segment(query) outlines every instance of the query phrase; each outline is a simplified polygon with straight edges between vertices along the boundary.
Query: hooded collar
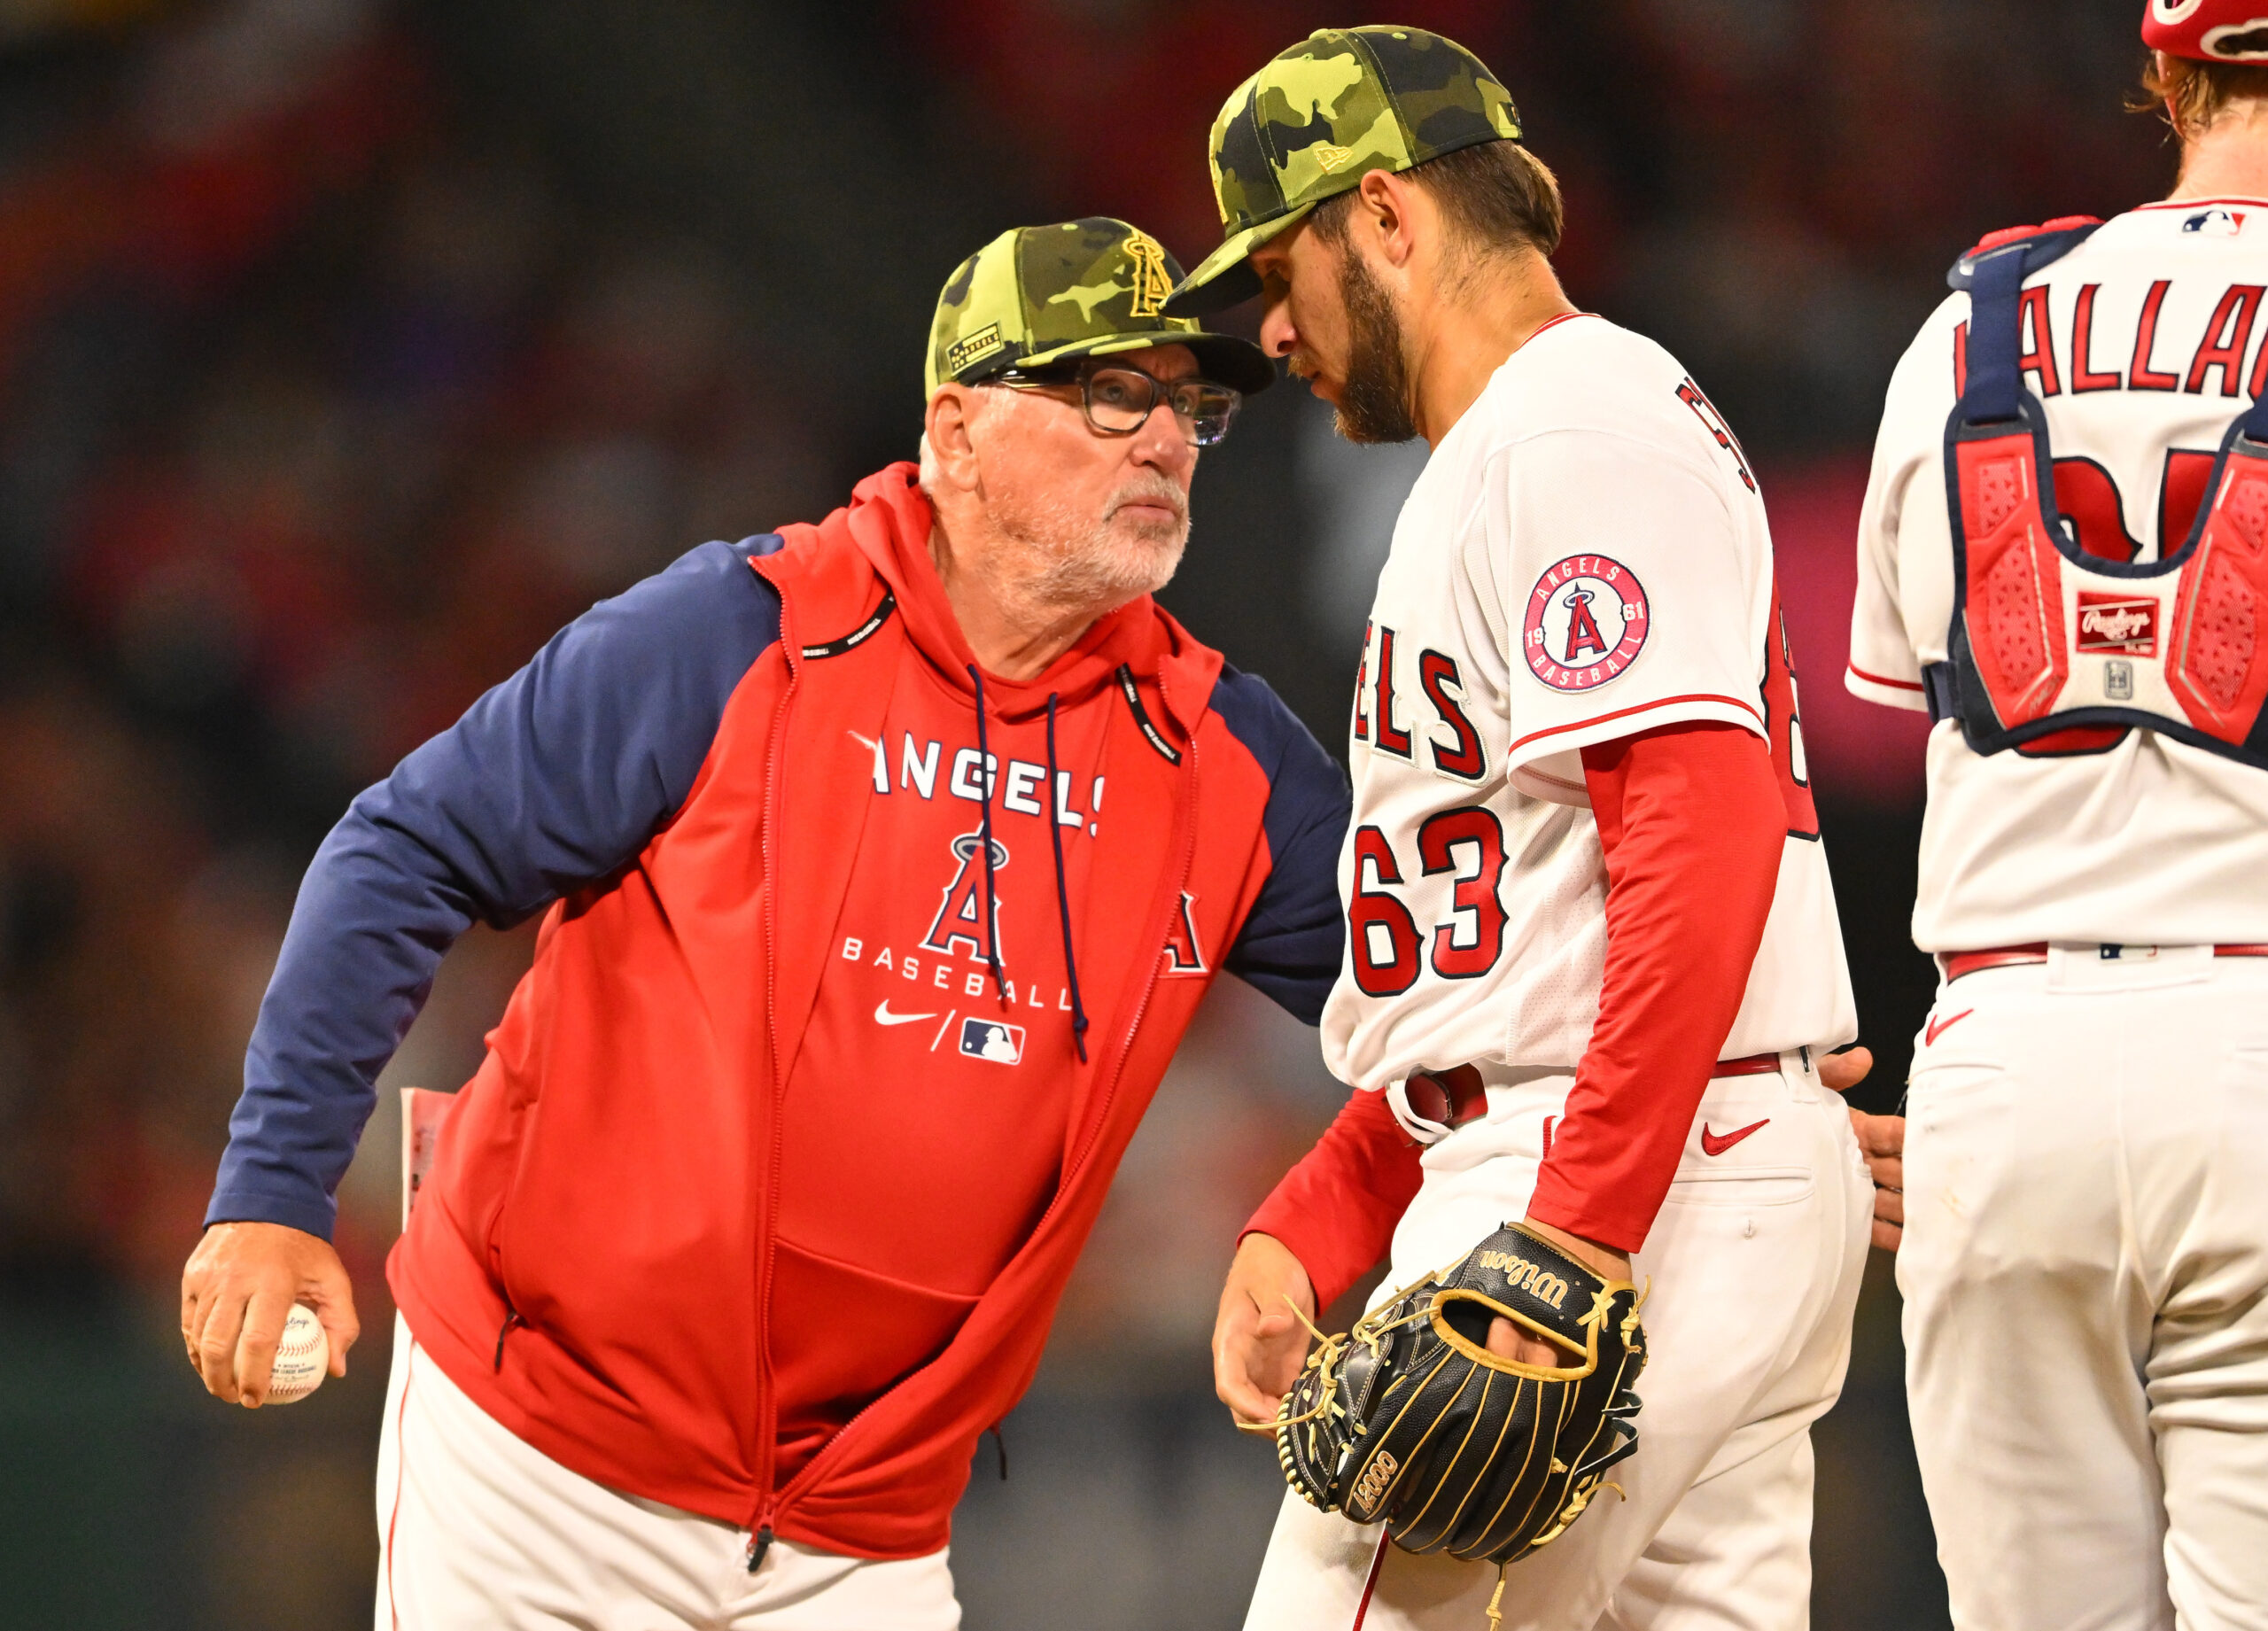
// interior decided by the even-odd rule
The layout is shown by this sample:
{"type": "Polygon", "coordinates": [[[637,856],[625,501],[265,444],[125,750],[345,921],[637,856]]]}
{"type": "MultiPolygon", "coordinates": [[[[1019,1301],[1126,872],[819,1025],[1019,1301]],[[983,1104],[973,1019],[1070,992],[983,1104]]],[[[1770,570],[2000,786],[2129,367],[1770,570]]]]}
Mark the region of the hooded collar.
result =
{"type": "MultiPolygon", "coordinates": [[[[918,485],[918,468],[909,462],[892,464],[858,484],[848,507],[836,515],[856,546],[890,587],[910,639],[945,683],[974,700],[975,687],[967,671],[975,662],[928,550],[934,511],[918,485]]],[[[1021,682],[983,672],[983,692],[994,712],[1010,720],[1044,712],[1051,693],[1068,706],[1112,684],[1122,664],[1150,679],[1173,645],[1174,627],[1146,594],[1097,621],[1037,677],[1021,682]]]]}

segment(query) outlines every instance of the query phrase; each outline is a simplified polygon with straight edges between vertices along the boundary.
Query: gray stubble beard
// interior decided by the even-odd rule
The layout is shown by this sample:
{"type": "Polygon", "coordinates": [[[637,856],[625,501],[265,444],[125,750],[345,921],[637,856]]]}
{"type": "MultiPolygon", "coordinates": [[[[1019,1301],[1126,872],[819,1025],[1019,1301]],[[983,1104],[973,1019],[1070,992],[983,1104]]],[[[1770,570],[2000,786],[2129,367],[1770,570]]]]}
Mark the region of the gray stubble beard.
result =
{"type": "MultiPolygon", "coordinates": [[[[1070,516],[1068,505],[1052,501],[1037,507],[1036,513],[1001,523],[1001,530],[1044,564],[1017,585],[1017,597],[1034,606],[1061,610],[1092,608],[1097,617],[1166,586],[1177,569],[1187,542],[1187,521],[1178,523],[1169,552],[1155,547],[1163,541],[1147,537],[1139,549],[1127,547],[1113,538],[1110,517],[1085,525],[1070,516]]],[[[1115,495],[1115,503],[1150,494],[1167,497],[1167,478],[1160,476],[1157,486],[1138,486],[1115,495]]],[[[1176,489],[1171,499],[1178,508],[1183,501],[1176,489]]]]}

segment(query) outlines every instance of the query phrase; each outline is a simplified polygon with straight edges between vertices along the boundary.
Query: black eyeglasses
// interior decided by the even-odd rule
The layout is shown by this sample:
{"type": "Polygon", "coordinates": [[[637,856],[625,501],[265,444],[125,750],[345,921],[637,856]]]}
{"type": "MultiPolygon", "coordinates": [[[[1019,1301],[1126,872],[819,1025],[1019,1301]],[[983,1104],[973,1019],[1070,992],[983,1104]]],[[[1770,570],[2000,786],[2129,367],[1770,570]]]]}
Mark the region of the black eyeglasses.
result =
{"type": "Polygon", "coordinates": [[[1116,437],[1138,431],[1161,400],[1169,405],[1187,442],[1198,447],[1214,447],[1224,439],[1242,402],[1242,393],[1233,388],[1194,377],[1164,382],[1140,369],[1121,365],[1070,363],[1028,370],[1009,369],[985,382],[1010,388],[1045,392],[1077,386],[1088,423],[1099,433],[1116,437]]]}

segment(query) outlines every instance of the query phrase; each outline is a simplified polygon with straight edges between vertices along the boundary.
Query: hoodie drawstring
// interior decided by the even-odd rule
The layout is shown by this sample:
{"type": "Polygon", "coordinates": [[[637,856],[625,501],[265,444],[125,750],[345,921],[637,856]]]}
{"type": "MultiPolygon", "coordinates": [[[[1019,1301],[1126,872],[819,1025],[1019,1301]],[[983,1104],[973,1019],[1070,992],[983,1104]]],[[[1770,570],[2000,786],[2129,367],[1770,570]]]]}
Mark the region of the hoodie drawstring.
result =
{"type": "Polygon", "coordinates": [[[985,888],[986,932],[984,937],[987,962],[1002,1001],[1008,1000],[1004,974],[997,946],[998,912],[993,843],[990,819],[990,793],[993,786],[992,762],[987,741],[986,714],[981,671],[973,663],[967,667],[975,686],[979,758],[978,775],[982,793],[980,837],[983,851],[985,888]]]}
{"type": "MultiPolygon", "coordinates": [[[[1088,1060],[1084,1037],[1089,1024],[1081,999],[1068,900],[1068,890],[1061,843],[1062,780],[1057,767],[1056,740],[1057,694],[1049,694],[1046,723],[1047,775],[1050,791],[1049,817],[1067,976],[1072,1006],[1075,1045],[1082,1064],[1088,1060]]],[[[1003,1447],[1003,1462],[1005,1477],[1005,1450],[1003,1447]]]]}
{"type": "MultiPolygon", "coordinates": [[[[1062,779],[1058,765],[1055,727],[1060,697],[1052,692],[1047,702],[1046,733],[1048,818],[1075,1045],[1082,1063],[1088,1060],[1084,1036],[1091,1024],[1084,1008],[1078,980],[1061,841],[1062,779]]],[[[982,672],[973,664],[967,668],[975,689],[980,780],[982,790],[980,838],[983,852],[987,921],[986,956],[998,991],[1003,1002],[1010,1000],[993,930],[997,926],[996,873],[990,818],[991,774],[982,672]]]]}

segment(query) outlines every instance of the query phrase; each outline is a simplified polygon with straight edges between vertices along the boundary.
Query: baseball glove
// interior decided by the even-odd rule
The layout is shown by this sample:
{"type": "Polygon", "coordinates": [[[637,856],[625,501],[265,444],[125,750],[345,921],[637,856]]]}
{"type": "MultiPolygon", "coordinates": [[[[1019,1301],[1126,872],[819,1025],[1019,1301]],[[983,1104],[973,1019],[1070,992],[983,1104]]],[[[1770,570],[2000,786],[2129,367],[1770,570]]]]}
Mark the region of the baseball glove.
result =
{"type": "Polygon", "coordinates": [[[1639,1399],[1631,1388],[1646,1359],[1638,1290],[1628,1281],[1607,1282],[1519,1224],[1506,1224],[1449,1268],[1405,1288],[1342,1336],[1324,1339],[1280,1407],[1274,1431],[1288,1483],[1313,1505],[1363,1525],[1383,1521],[1402,1549],[1508,1565],[1555,1538],[1584,1510],[1612,1466],[1635,1450],[1639,1399]],[[1564,1370],[1515,1363],[1484,1347],[1492,1316],[1499,1315],[1583,1356],[1564,1370]]]}

